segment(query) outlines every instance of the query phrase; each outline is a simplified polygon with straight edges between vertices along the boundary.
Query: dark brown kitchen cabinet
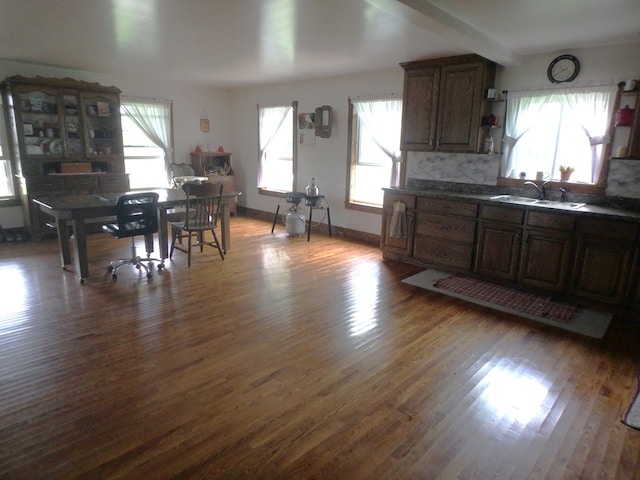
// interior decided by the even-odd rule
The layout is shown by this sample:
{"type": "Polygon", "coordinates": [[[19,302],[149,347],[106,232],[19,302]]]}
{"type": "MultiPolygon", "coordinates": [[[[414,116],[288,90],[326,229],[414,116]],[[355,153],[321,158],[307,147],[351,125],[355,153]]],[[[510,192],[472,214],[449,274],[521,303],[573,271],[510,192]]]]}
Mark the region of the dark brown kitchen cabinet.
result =
{"type": "Polygon", "coordinates": [[[406,259],[413,256],[413,249],[415,218],[416,197],[412,195],[390,192],[385,192],[384,198],[382,218],[381,245],[384,258],[399,260],[406,259]],[[401,232],[392,232],[391,227],[394,214],[394,210],[397,202],[401,202],[404,207],[404,213],[397,213],[397,216],[402,216],[406,228],[401,232]]]}
{"type": "Polygon", "coordinates": [[[402,138],[401,149],[410,151],[480,152],[484,140],[481,119],[490,113],[491,105],[485,98],[486,90],[494,86],[496,64],[476,55],[465,55],[456,57],[405,63],[401,65],[405,71],[403,102],[402,138]]]}
{"type": "Polygon", "coordinates": [[[581,219],[578,225],[578,235],[577,250],[572,281],[571,295],[608,304],[620,306],[624,303],[629,284],[630,275],[636,248],[638,226],[633,223],[596,219],[581,219]]]}
{"type": "Polygon", "coordinates": [[[120,90],[115,87],[107,87],[88,82],[65,79],[13,76],[2,82],[3,103],[6,107],[7,122],[10,152],[14,159],[25,224],[32,237],[38,237],[49,231],[47,224],[49,220],[33,206],[33,199],[42,196],[108,192],[123,192],[129,189],[128,177],[125,172],[120,113],[120,90]]]}
{"type": "Polygon", "coordinates": [[[414,252],[414,258],[426,264],[443,268],[447,270],[470,271],[472,267],[478,205],[474,203],[446,200],[442,200],[419,197],[417,204],[414,252]]]}
{"type": "Polygon", "coordinates": [[[478,226],[478,241],[476,258],[474,268],[475,272],[488,276],[508,280],[515,280],[518,269],[519,255],[523,231],[522,226],[524,218],[524,209],[481,205],[480,218],[478,226]]]}
{"type": "Polygon", "coordinates": [[[573,253],[573,232],[575,228],[575,219],[571,215],[534,211],[528,211],[527,215],[526,228],[524,233],[520,264],[518,272],[518,282],[521,284],[558,292],[565,291],[571,259],[573,253]]]}

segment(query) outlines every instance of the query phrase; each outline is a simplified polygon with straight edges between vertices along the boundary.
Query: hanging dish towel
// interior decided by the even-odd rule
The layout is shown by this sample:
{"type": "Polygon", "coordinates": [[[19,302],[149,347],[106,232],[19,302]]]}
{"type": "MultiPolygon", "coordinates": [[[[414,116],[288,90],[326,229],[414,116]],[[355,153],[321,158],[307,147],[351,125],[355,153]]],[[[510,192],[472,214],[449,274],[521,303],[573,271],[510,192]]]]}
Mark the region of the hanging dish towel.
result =
{"type": "Polygon", "coordinates": [[[407,238],[407,229],[406,208],[405,204],[401,201],[394,202],[393,214],[391,220],[389,231],[389,236],[399,238],[407,238]]]}

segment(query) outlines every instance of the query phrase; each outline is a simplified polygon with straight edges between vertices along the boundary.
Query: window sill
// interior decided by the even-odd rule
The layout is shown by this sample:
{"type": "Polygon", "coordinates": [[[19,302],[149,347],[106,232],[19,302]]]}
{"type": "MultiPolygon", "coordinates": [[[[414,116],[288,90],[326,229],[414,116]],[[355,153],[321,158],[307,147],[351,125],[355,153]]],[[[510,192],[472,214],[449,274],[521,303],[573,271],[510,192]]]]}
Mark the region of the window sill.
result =
{"type": "Polygon", "coordinates": [[[370,213],[381,214],[383,209],[382,210],[382,206],[376,206],[364,204],[361,204],[345,202],[345,209],[358,211],[370,213]]]}
{"type": "MultiPolygon", "coordinates": [[[[606,186],[600,185],[566,182],[555,180],[551,180],[548,185],[548,189],[555,190],[559,188],[565,188],[567,191],[575,193],[595,195],[604,195],[606,186]]],[[[498,186],[521,187],[522,189],[524,181],[520,179],[502,178],[498,178],[496,184],[498,186]]],[[[543,184],[543,181],[539,181],[527,179],[525,181],[531,181],[539,185],[543,184]]]]}
{"type": "Polygon", "coordinates": [[[6,198],[4,199],[0,199],[0,208],[5,207],[7,207],[20,206],[20,202],[19,199],[15,198],[6,198]]]}

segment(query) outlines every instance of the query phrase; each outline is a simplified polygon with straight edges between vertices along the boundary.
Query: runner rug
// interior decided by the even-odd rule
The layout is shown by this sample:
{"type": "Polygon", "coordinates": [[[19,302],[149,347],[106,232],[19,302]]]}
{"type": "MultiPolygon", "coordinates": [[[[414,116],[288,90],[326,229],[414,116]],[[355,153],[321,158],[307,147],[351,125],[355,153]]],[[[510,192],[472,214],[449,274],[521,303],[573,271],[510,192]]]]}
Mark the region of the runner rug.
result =
{"type": "Polygon", "coordinates": [[[634,399],[631,404],[623,420],[623,423],[633,428],[640,429],[640,374],[638,380],[638,385],[636,393],[634,399]]]}
{"type": "Polygon", "coordinates": [[[612,318],[611,314],[588,309],[563,302],[557,302],[546,297],[534,295],[511,288],[499,286],[486,281],[476,279],[459,274],[454,274],[428,269],[401,281],[405,283],[501,311],[591,337],[596,338],[603,338],[612,318]]]}

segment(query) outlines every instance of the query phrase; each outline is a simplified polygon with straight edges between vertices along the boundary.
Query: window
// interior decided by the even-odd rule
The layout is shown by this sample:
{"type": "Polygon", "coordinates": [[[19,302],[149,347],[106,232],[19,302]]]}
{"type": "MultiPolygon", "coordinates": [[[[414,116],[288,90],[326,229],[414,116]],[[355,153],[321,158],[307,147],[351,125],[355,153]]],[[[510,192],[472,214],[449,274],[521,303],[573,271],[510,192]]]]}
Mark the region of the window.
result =
{"type": "Polygon", "coordinates": [[[297,130],[297,101],[288,106],[258,107],[259,125],[259,151],[258,185],[259,191],[291,192],[295,190],[296,177],[296,158],[297,152],[295,139],[297,130]]]}
{"type": "Polygon", "coordinates": [[[383,187],[395,186],[399,185],[400,140],[402,101],[396,98],[361,99],[349,99],[350,122],[350,145],[348,157],[349,162],[347,207],[365,209],[382,207],[383,199],[383,187]]]}
{"type": "Polygon", "coordinates": [[[598,184],[603,180],[601,176],[607,144],[611,141],[607,133],[615,94],[615,87],[590,87],[554,92],[525,92],[509,93],[507,108],[507,122],[505,126],[504,153],[502,164],[502,176],[517,178],[523,171],[528,179],[534,179],[537,172],[542,172],[545,179],[560,180],[560,166],[569,166],[575,169],[569,181],[587,184],[598,184]]]}
{"type": "Polygon", "coordinates": [[[11,200],[15,198],[15,194],[13,176],[5,127],[4,122],[4,115],[0,113],[0,201],[7,200],[11,200]]]}
{"type": "Polygon", "coordinates": [[[164,101],[140,99],[130,99],[123,97],[121,108],[122,129],[124,148],[125,170],[129,175],[130,189],[157,188],[166,188],[168,184],[168,166],[171,161],[171,152],[173,152],[172,131],[172,102],[164,101]]]}

